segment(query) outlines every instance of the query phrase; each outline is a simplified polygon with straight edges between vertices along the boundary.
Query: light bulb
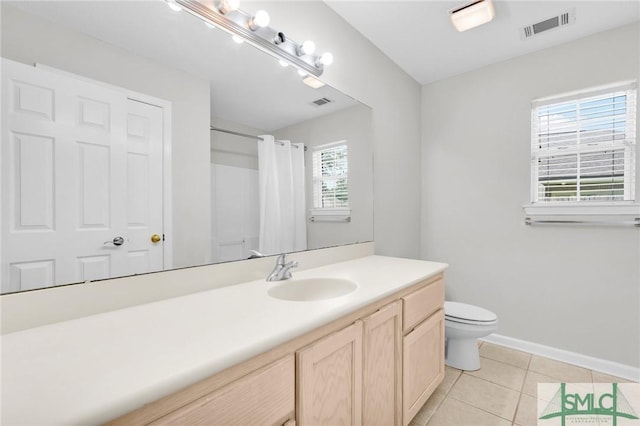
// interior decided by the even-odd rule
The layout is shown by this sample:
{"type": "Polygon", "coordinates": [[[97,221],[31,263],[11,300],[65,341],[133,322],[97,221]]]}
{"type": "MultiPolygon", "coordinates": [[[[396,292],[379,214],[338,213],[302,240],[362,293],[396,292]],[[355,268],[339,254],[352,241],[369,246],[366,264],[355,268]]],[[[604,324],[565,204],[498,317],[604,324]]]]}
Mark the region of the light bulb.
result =
{"type": "Polygon", "coordinates": [[[249,26],[251,30],[255,31],[259,28],[269,26],[270,18],[267,12],[263,10],[259,10],[255,15],[249,22],[249,26]]]}
{"type": "Polygon", "coordinates": [[[170,9],[174,11],[178,12],[182,10],[181,6],[180,6],[173,1],[172,0],[168,0],[167,3],[170,9]]]}
{"type": "Polygon", "coordinates": [[[239,0],[221,0],[220,3],[219,10],[222,14],[226,14],[239,8],[239,0]]]}
{"type": "Polygon", "coordinates": [[[240,37],[236,35],[234,35],[233,34],[232,39],[235,43],[241,44],[244,43],[244,40],[240,37]]]}
{"type": "Polygon", "coordinates": [[[298,74],[302,77],[305,77],[309,74],[303,70],[299,69],[297,70],[298,74]]]}
{"type": "Polygon", "coordinates": [[[315,43],[312,41],[308,40],[298,46],[297,51],[297,55],[299,56],[306,55],[310,55],[314,53],[315,49],[315,43]]]}
{"type": "Polygon", "coordinates": [[[288,67],[289,65],[289,63],[283,60],[279,60],[279,62],[280,66],[284,67],[288,67]]]}
{"type": "Polygon", "coordinates": [[[334,60],[334,59],[333,55],[329,52],[324,52],[316,61],[317,66],[321,65],[328,66],[332,64],[334,60]]]}
{"type": "Polygon", "coordinates": [[[211,29],[215,29],[216,27],[214,25],[209,22],[206,21],[204,22],[207,27],[211,29]]]}

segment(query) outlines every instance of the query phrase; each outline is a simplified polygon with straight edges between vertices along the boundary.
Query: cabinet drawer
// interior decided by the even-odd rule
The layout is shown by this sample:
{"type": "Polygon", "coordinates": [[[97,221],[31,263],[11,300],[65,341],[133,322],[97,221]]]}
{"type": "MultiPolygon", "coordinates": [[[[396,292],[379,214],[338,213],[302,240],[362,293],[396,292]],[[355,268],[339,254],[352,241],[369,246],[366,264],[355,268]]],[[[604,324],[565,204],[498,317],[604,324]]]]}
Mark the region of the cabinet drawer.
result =
{"type": "Polygon", "coordinates": [[[283,359],[275,362],[252,373],[157,420],[151,425],[209,425],[213,424],[228,425],[270,425],[283,424],[292,417],[295,410],[295,382],[294,373],[295,369],[293,356],[288,356],[283,359]]]}
{"type": "Polygon", "coordinates": [[[444,279],[441,278],[425,287],[418,290],[403,297],[403,330],[405,333],[410,330],[422,321],[428,317],[434,312],[443,307],[444,301],[444,279]]]}

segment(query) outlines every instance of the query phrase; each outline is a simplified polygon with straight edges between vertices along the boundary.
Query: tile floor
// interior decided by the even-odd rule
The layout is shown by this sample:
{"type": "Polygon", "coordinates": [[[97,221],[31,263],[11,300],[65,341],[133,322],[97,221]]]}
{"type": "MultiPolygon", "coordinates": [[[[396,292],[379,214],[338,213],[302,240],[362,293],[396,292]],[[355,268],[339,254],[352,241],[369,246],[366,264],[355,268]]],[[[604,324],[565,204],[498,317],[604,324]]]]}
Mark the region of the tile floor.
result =
{"type": "Polygon", "coordinates": [[[477,371],[463,371],[447,367],[444,380],[431,397],[408,426],[536,426],[537,401],[536,397],[537,383],[578,382],[629,382],[625,380],[594,371],[484,342],[480,344],[481,369],[477,371]]]}

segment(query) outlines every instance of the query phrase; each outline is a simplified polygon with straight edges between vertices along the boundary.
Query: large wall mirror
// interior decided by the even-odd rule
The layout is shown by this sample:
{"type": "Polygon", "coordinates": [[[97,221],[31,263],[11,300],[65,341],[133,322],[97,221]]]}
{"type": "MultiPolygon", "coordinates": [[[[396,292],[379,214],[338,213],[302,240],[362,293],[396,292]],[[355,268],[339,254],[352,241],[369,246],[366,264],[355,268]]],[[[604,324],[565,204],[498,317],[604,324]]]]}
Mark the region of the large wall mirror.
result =
{"type": "Polygon", "coordinates": [[[172,11],[163,0],[151,1],[28,1],[2,1],[2,144],[0,154],[1,223],[2,231],[0,249],[2,293],[7,293],[288,252],[373,241],[373,188],[370,108],[328,86],[315,89],[304,85],[297,71],[249,45],[235,43],[230,36],[187,13],[172,11]],[[277,157],[298,174],[284,176],[263,165],[277,157]],[[275,184],[294,188],[294,195],[274,195],[275,184]],[[282,246],[280,237],[295,240],[282,246]]]}

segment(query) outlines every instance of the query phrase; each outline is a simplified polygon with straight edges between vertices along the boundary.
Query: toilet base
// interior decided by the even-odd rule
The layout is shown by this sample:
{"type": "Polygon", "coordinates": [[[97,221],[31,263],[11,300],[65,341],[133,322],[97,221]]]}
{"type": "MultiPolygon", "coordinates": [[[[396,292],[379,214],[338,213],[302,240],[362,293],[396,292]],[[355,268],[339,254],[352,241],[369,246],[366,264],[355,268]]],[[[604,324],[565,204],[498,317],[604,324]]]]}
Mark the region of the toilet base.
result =
{"type": "Polygon", "coordinates": [[[480,369],[480,361],[477,338],[469,338],[467,339],[446,339],[445,354],[445,365],[458,369],[468,371],[474,371],[480,369]]]}

